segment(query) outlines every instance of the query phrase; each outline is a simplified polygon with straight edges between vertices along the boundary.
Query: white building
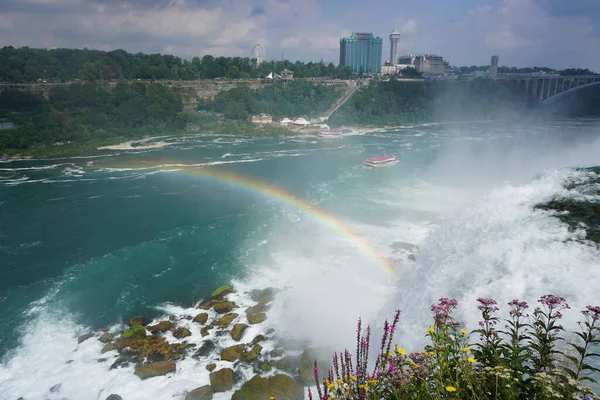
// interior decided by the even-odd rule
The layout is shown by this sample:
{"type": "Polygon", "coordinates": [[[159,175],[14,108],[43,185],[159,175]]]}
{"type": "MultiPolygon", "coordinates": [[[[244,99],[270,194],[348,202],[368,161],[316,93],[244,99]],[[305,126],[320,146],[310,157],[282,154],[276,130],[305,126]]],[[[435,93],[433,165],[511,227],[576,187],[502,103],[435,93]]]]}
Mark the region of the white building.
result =
{"type": "Polygon", "coordinates": [[[287,126],[294,123],[293,122],[291,119],[285,118],[281,120],[280,123],[281,126],[287,126]]]}
{"type": "Polygon", "coordinates": [[[310,125],[310,124],[306,119],[301,117],[294,121],[293,120],[293,124],[299,126],[303,126],[305,127],[310,125]]]}

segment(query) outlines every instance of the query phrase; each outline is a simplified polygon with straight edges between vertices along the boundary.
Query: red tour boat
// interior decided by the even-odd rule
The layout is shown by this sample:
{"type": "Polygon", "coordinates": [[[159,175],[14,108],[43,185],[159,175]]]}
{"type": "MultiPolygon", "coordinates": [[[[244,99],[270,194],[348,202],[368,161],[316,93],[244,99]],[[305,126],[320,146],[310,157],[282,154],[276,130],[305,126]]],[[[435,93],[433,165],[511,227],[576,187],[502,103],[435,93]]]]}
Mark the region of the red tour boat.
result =
{"type": "Polygon", "coordinates": [[[368,167],[382,167],[391,166],[396,164],[400,161],[394,156],[385,154],[387,155],[382,155],[378,156],[370,157],[365,160],[363,164],[368,167]]]}

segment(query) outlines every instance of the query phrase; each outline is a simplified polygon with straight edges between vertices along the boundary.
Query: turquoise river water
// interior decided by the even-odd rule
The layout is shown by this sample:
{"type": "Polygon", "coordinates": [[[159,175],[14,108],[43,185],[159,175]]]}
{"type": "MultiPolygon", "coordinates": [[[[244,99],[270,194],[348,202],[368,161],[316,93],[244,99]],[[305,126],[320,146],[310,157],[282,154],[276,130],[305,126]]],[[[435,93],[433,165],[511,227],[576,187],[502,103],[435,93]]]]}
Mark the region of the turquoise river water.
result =
{"type": "MultiPolygon", "coordinates": [[[[240,303],[250,289],[272,286],[283,289],[266,322],[252,329],[267,333],[270,328],[292,338],[334,348],[352,346],[358,316],[378,327],[397,308],[404,309],[398,339],[407,350],[423,345],[423,333],[430,323],[430,304],[445,296],[459,299],[462,320],[470,330],[477,324],[476,297],[493,297],[504,303],[518,297],[532,301],[546,292],[567,297],[573,309],[564,322],[574,326],[579,308],[600,302],[600,251],[585,240],[585,230],[573,231],[549,213],[533,207],[558,195],[580,197],[585,195],[563,187],[566,180],[579,176],[572,166],[600,164],[600,120],[567,120],[523,125],[490,122],[423,125],[333,139],[302,137],[282,140],[200,136],[164,137],[142,143],[167,142],[163,148],[103,152],[98,155],[56,159],[1,161],[0,173],[0,400],[104,399],[109,393],[118,393],[125,399],[184,399],[186,391],[207,383],[206,360],[185,358],[174,375],[141,381],[132,372],[134,367],[109,369],[111,362],[99,362],[101,343],[91,339],[77,346],[78,335],[103,326],[117,331],[132,315],[143,315],[150,319],[180,314],[223,284],[234,284],[240,303]],[[275,196],[201,174],[208,168],[215,174],[232,174],[273,185],[316,206],[345,225],[348,231],[332,228],[319,217],[275,196]],[[385,152],[398,156],[400,163],[390,168],[369,169],[361,165],[364,158],[385,152]],[[370,246],[381,256],[393,261],[393,271],[386,270],[363,246],[370,246]]],[[[199,344],[204,340],[195,329],[191,340],[199,344]]],[[[214,399],[230,398],[230,392],[214,399]]]]}

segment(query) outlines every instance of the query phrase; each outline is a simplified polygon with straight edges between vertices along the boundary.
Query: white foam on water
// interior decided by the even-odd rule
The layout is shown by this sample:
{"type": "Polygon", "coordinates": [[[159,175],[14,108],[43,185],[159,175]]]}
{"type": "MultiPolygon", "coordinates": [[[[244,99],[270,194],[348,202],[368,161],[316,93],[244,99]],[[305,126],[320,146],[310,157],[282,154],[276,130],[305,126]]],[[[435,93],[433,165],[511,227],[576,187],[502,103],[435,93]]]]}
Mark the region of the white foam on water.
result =
{"type": "Polygon", "coordinates": [[[553,217],[551,212],[533,209],[535,205],[551,200],[555,195],[580,199],[582,194],[564,189],[564,180],[585,174],[571,170],[553,170],[545,173],[539,179],[520,185],[506,184],[471,202],[450,216],[424,240],[417,255],[415,265],[399,270],[403,278],[397,282],[395,294],[379,317],[379,321],[392,317],[395,308],[404,309],[398,339],[404,346],[418,351],[425,342],[425,330],[433,322],[429,307],[441,297],[457,298],[460,305],[459,317],[468,330],[477,329],[480,315],[477,309],[477,297],[490,297],[497,300],[506,316],[508,302],[514,299],[527,300],[533,308],[541,295],[550,294],[564,296],[574,310],[564,312],[563,325],[572,329],[577,327],[576,322],[586,305],[600,303],[600,297],[591,289],[600,286],[600,250],[594,245],[581,240],[586,236],[583,230],[570,231],[566,224],[553,217]]]}

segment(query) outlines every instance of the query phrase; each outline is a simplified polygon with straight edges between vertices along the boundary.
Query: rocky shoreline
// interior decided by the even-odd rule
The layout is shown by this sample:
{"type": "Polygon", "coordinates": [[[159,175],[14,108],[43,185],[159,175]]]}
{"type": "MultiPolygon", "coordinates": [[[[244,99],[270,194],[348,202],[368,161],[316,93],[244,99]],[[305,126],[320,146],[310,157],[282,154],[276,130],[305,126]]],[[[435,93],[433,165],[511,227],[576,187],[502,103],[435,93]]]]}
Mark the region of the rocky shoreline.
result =
{"type": "MultiPolygon", "coordinates": [[[[148,323],[143,316],[132,317],[126,330],[112,333],[102,328],[77,337],[78,344],[91,340],[97,340],[104,344],[99,362],[112,361],[110,369],[134,367],[134,373],[142,380],[177,373],[177,363],[189,357],[206,362],[209,375],[208,381],[199,381],[197,387],[185,394],[185,400],[211,400],[214,394],[233,391],[231,400],[250,400],[269,399],[272,395],[278,400],[304,400],[305,386],[314,385],[313,364],[315,359],[323,360],[318,350],[302,346],[286,346],[286,341],[277,337],[273,329],[268,329],[261,333],[256,329],[267,320],[267,314],[278,292],[274,287],[245,293],[254,302],[253,306],[241,306],[232,301],[236,293],[230,286],[223,286],[212,293],[211,298],[198,304],[193,309],[196,314],[178,318],[173,315],[165,319],[148,323]],[[199,331],[202,339],[193,344],[190,340],[193,331],[199,331]]],[[[110,395],[106,400],[120,400],[120,396],[116,393],[110,395]]]]}

